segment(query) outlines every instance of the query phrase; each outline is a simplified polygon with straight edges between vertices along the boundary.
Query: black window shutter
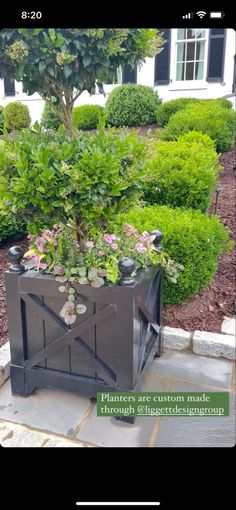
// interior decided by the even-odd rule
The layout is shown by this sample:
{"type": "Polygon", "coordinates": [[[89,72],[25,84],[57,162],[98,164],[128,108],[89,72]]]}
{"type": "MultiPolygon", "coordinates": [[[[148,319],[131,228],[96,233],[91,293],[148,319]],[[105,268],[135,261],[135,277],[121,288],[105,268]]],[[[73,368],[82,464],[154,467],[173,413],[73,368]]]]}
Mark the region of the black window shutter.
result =
{"type": "Polygon", "coordinates": [[[232,93],[236,93],[236,55],[234,55],[234,64],[233,77],[232,92],[232,93]]]}
{"type": "Polygon", "coordinates": [[[15,96],[15,83],[14,79],[6,77],[4,79],[4,92],[5,96],[15,96]]]}
{"type": "Polygon", "coordinates": [[[126,64],[123,66],[122,73],[122,82],[123,84],[128,83],[136,83],[137,81],[137,67],[136,65],[133,69],[130,64],[126,64]]]}
{"type": "Polygon", "coordinates": [[[170,75],[170,55],[171,33],[171,29],[159,29],[159,32],[163,34],[163,37],[165,41],[163,48],[161,52],[155,56],[154,84],[157,85],[168,84],[170,75]]]}
{"type": "Polygon", "coordinates": [[[222,82],[224,77],[224,69],[225,49],[226,29],[211,29],[209,35],[209,46],[208,59],[208,63],[207,82],[222,82]]]}

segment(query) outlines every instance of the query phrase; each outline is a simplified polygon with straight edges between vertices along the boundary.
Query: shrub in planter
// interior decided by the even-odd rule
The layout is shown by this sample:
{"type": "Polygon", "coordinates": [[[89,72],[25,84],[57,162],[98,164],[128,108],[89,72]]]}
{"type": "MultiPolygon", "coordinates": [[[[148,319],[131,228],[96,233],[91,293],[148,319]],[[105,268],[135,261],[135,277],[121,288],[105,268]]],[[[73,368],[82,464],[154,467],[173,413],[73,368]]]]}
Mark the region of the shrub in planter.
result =
{"type": "Polygon", "coordinates": [[[209,217],[199,211],[175,209],[172,209],[166,206],[151,206],[143,208],[132,208],[128,213],[120,215],[119,220],[121,224],[125,221],[129,222],[138,229],[152,230],[155,226],[163,232],[163,247],[174,260],[183,264],[184,268],[180,275],[177,284],[173,285],[166,280],[164,286],[164,303],[181,303],[194,294],[202,289],[210,283],[217,268],[217,264],[218,256],[225,250],[229,249],[231,245],[227,231],[219,221],[217,217],[209,217]]]}
{"type": "Polygon", "coordinates": [[[57,130],[61,124],[61,122],[59,118],[56,114],[54,110],[52,109],[48,103],[45,103],[45,104],[41,119],[41,124],[44,128],[48,129],[57,130]]]}
{"type": "Polygon", "coordinates": [[[152,144],[151,149],[152,156],[145,165],[144,200],[149,204],[167,205],[171,207],[180,207],[198,209],[202,211],[206,211],[210,203],[212,191],[215,189],[217,182],[217,173],[219,169],[218,157],[214,149],[214,142],[206,135],[191,132],[172,142],[156,142],[152,144]]]}
{"type": "Polygon", "coordinates": [[[36,238],[31,236],[32,247],[26,255],[34,257],[34,263],[39,270],[24,271],[24,266],[20,264],[23,253],[19,247],[9,249],[9,255],[12,265],[6,273],[6,281],[11,357],[10,373],[13,393],[23,395],[31,393],[35,388],[45,386],[54,386],[95,397],[97,391],[124,391],[136,389],[139,376],[157,352],[160,356],[160,333],[162,306],[162,273],[160,264],[166,268],[171,279],[175,280],[182,267],[174,264],[158,247],[161,236],[159,231],[152,234],[145,232],[140,233],[130,225],[125,225],[119,236],[109,233],[102,232],[95,238],[78,242],[71,228],[56,224],[52,230],[45,230],[36,238]],[[119,268],[122,277],[117,277],[119,268]]]}
{"type": "Polygon", "coordinates": [[[12,216],[4,216],[0,214],[0,243],[8,239],[20,239],[26,232],[26,224],[22,221],[18,221],[12,216]]]}
{"type": "Polygon", "coordinates": [[[173,140],[179,138],[180,135],[192,130],[196,130],[209,135],[215,142],[217,151],[224,152],[228,150],[232,147],[233,137],[235,125],[235,114],[231,109],[222,108],[219,104],[208,102],[202,102],[198,104],[188,106],[183,110],[178,112],[171,117],[166,128],[161,137],[166,140],[173,140]]]}
{"type": "Polygon", "coordinates": [[[0,107],[0,135],[3,134],[4,126],[4,109],[1,105],[0,107]]]}
{"type": "Polygon", "coordinates": [[[8,131],[18,130],[29,127],[31,122],[28,106],[23,104],[19,102],[13,102],[8,104],[5,108],[4,113],[4,125],[8,131]]]}
{"type": "Polygon", "coordinates": [[[193,104],[199,102],[200,100],[196,98],[180,98],[178,99],[174,99],[166,102],[158,106],[156,112],[156,119],[157,125],[162,127],[168,124],[170,117],[178,111],[185,109],[189,104],[193,104]]]}
{"type": "Polygon", "coordinates": [[[97,105],[83,105],[78,107],[74,107],[72,114],[72,123],[74,128],[84,130],[96,129],[99,123],[99,120],[104,111],[104,107],[97,105]]]}
{"type": "Polygon", "coordinates": [[[158,104],[161,101],[151,87],[133,84],[126,84],[117,87],[111,92],[107,101],[105,109],[107,116],[107,122],[112,126],[120,127],[121,126],[139,126],[152,124],[156,123],[156,109],[158,104]]]}
{"type": "Polygon", "coordinates": [[[36,232],[42,225],[46,225],[50,228],[55,222],[61,221],[65,223],[72,219],[76,221],[79,236],[93,227],[105,224],[110,216],[127,207],[136,200],[140,192],[140,180],[143,173],[143,163],[146,156],[146,148],[145,141],[134,133],[130,133],[118,136],[109,131],[100,130],[92,137],[88,134],[72,139],[62,135],[49,135],[25,133],[17,140],[8,140],[0,152],[0,166],[2,173],[0,179],[1,197],[0,204],[6,212],[12,212],[27,222],[29,230],[36,232]]]}

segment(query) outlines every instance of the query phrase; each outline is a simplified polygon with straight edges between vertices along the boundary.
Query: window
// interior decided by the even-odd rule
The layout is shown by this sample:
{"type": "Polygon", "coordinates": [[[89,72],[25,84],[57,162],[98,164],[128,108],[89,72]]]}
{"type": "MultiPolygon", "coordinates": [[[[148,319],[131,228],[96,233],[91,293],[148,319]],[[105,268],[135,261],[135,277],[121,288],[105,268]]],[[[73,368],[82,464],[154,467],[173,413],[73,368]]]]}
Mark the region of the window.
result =
{"type": "Polygon", "coordinates": [[[206,37],[206,30],[200,29],[177,29],[177,47],[176,70],[176,81],[197,80],[203,80],[204,68],[205,51],[206,37]]]}
{"type": "Polygon", "coordinates": [[[137,67],[136,65],[133,69],[130,64],[126,64],[123,66],[122,75],[122,82],[123,84],[128,83],[136,83],[137,81],[137,67]]]}
{"type": "Polygon", "coordinates": [[[4,78],[4,92],[5,96],[15,96],[15,83],[14,79],[9,78],[5,77],[7,78],[4,78]]]}

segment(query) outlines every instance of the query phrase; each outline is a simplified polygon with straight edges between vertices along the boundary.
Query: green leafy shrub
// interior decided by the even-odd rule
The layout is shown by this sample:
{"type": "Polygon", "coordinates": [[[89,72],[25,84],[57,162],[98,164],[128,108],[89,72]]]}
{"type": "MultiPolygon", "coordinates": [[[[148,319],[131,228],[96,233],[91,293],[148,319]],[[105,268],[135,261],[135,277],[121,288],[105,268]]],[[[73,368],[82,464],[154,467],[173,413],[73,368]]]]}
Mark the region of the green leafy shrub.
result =
{"type": "Polygon", "coordinates": [[[165,130],[163,131],[162,138],[166,140],[173,140],[179,138],[180,135],[192,130],[196,130],[209,135],[215,142],[217,151],[224,152],[229,150],[232,146],[235,123],[235,113],[231,110],[227,108],[223,108],[216,102],[205,101],[195,105],[189,105],[183,110],[176,113],[171,117],[165,130]]]}
{"type": "Polygon", "coordinates": [[[150,206],[143,208],[132,208],[125,214],[121,214],[118,221],[121,225],[125,221],[134,225],[137,229],[150,231],[155,228],[160,229],[163,233],[163,239],[162,244],[165,251],[177,262],[183,264],[184,268],[179,277],[177,282],[174,286],[166,280],[164,286],[164,299],[165,303],[181,303],[194,294],[202,289],[209,284],[212,279],[217,268],[217,259],[220,254],[231,247],[227,231],[219,221],[217,217],[210,217],[198,211],[177,209],[172,209],[166,206],[150,206]]]}
{"type": "Polygon", "coordinates": [[[18,221],[11,215],[3,216],[0,212],[0,243],[8,239],[20,239],[26,232],[26,225],[24,221],[18,221]]]}
{"type": "Polygon", "coordinates": [[[107,120],[108,124],[118,127],[123,126],[139,126],[152,124],[156,123],[156,109],[158,104],[161,101],[151,87],[133,84],[126,84],[117,87],[111,92],[107,101],[106,106],[107,120]]]}
{"type": "Polygon", "coordinates": [[[170,117],[178,111],[183,110],[189,105],[205,103],[215,104],[224,108],[228,109],[232,109],[232,102],[225,98],[211,99],[185,98],[180,98],[178,99],[170,100],[158,106],[156,111],[156,115],[157,125],[162,127],[168,124],[170,117]]]}
{"type": "Polygon", "coordinates": [[[144,200],[149,204],[167,205],[171,207],[178,207],[198,209],[205,212],[210,204],[211,194],[215,188],[217,183],[217,172],[219,169],[218,156],[214,149],[214,142],[205,134],[191,132],[172,142],[154,142],[151,147],[152,157],[148,159],[145,167],[144,200]]]}
{"type": "Polygon", "coordinates": [[[97,105],[82,105],[73,109],[72,114],[72,119],[73,127],[77,129],[85,130],[96,129],[99,123],[100,116],[104,113],[104,107],[97,105]]]}
{"type": "Polygon", "coordinates": [[[4,125],[8,131],[18,130],[29,127],[31,122],[28,106],[23,104],[19,102],[13,102],[8,104],[5,108],[4,113],[4,125]]]}
{"type": "Polygon", "coordinates": [[[178,111],[185,109],[189,104],[192,104],[201,101],[195,98],[180,98],[178,99],[174,99],[166,102],[158,106],[156,112],[156,119],[157,125],[162,127],[168,124],[170,117],[178,111]]]}
{"type": "Polygon", "coordinates": [[[119,136],[113,134],[110,130],[106,131],[100,129],[95,136],[84,134],[77,138],[71,139],[62,134],[50,133],[31,133],[24,131],[19,139],[6,141],[0,151],[0,206],[7,212],[12,212],[27,222],[28,228],[32,233],[45,226],[49,228],[58,221],[65,223],[71,220],[76,222],[79,234],[82,235],[92,227],[101,225],[114,213],[129,206],[138,197],[146,147],[145,141],[134,132],[119,136]]]}
{"type": "Polygon", "coordinates": [[[3,134],[4,126],[4,109],[1,105],[0,107],[0,134],[3,134]]]}
{"type": "Polygon", "coordinates": [[[41,125],[46,129],[48,129],[57,130],[61,124],[61,122],[59,118],[56,114],[54,110],[52,109],[48,103],[45,103],[45,104],[41,119],[41,125]]]}

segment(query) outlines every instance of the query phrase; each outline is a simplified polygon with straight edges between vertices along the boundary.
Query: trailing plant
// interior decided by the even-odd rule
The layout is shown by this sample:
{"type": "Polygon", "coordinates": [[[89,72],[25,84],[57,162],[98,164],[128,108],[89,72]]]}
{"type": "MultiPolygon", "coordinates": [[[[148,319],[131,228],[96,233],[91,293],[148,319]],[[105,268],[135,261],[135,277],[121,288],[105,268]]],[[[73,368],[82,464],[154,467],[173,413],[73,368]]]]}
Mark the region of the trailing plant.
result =
{"type": "Polygon", "coordinates": [[[43,270],[53,275],[60,284],[58,291],[66,295],[67,299],[60,313],[68,326],[76,321],[76,313],[83,313],[87,310],[84,305],[77,304],[78,300],[78,290],[76,284],[100,287],[111,282],[115,285],[119,276],[118,264],[120,260],[126,257],[132,258],[135,264],[135,271],[153,264],[161,264],[165,270],[169,281],[176,284],[180,271],[184,269],[180,263],[176,263],[168,257],[167,253],[156,248],[153,242],[156,236],[146,231],[140,232],[126,222],[118,235],[113,233],[101,232],[95,238],[78,242],[75,233],[73,226],[64,226],[56,223],[52,230],[45,230],[38,236],[27,235],[31,245],[25,256],[33,259],[38,270],[43,270]]]}

